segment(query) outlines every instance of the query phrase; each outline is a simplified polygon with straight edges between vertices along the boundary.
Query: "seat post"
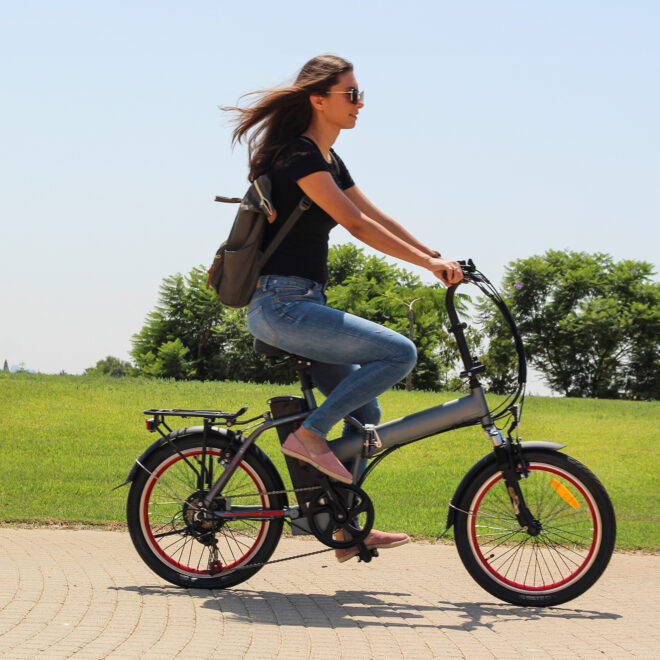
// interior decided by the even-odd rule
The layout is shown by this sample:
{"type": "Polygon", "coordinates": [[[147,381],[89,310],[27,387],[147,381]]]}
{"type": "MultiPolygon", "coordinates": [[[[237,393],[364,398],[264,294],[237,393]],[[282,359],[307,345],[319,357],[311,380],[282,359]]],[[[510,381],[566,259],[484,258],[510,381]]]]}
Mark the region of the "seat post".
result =
{"type": "Polygon", "coordinates": [[[317,409],[317,404],[313,392],[314,386],[309,370],[309,363],[305,363],[301,364],[299,362],[296,366],[301,386],[301,389],[309,410],[317,409]]]}
{"type": "Polygon", "coordinates": [[[317,409],[317,406],[313,392],[314,385],[309,370],[311,363],[308,359],[288,352],[255,338],[253,347],[255,351],[265,356],[272,366],[286,364],[297,371],[305,401],[309,410],[317,409]]]}

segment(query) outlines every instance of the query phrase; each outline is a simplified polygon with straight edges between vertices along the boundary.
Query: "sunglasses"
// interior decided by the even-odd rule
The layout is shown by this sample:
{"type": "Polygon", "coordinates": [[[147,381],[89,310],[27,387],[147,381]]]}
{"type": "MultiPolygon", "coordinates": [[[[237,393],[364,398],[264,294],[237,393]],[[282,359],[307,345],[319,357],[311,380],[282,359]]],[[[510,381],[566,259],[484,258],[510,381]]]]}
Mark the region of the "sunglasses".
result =
{"type": "Polygon", "coordinates": [[[359,90],[356,88],[351,88],[345,91],[341,91],[327,92],[329,94],[346,94],[349,96],[349,100],[352,104],[356,105],[360,102],[364,102],[364,91],[359,90]]]}

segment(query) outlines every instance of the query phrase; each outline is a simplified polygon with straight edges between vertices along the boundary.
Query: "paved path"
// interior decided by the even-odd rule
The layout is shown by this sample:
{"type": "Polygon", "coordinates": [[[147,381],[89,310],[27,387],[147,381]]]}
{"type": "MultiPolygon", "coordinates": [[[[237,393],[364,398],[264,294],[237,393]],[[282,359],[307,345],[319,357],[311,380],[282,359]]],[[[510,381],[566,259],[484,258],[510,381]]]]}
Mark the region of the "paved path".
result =
{"type": "MultiPolygon", "coordinates": [[[[330,553],[266,567],[248,582],[228,591],[183,590],[163,582],[140,562],[126,533],[88,530],[4,529],[0,529],[0,657],[5,658],[221,658],[459,658],[589,658],[660,657],[660,556],[616,555],[601,581],[586,594],[568,604],[549,609],[527,609],[499,603],[471,581],[452,546],[419,544],[384,552],[368,566],[352,561],[340,566],[330,553]]],[[[315,540],[283,539],[275,557],[319,549],[315,540]]]]}

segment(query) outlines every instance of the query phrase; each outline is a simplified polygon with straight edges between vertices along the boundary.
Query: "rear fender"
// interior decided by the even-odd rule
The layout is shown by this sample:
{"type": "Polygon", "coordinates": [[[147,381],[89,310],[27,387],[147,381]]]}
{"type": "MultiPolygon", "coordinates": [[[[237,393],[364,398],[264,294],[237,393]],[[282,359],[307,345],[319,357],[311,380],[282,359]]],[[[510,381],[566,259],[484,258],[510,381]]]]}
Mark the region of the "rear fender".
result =
{"type": "MultiPolygon", "coordinates": [[[[125,481],[114,488],[115,490],[132,482],[137,474],[140,467],[151,455],[163,446],[168,444],[168,439],[173,441],[177,439],[190,436],[204,433],[204,427],[200,425],[177,429],[165,436],[160,437],[148,447],[142,453],[136,460],[131,468],[125,481]]],[[[239,443],[232,431],[221,429],[207,429],[207,437],[211,437],[228,438],[238,449],[239,443]]]]}
{"type": "MultiPolygon", "coordinates": [[[[472,466],[460,482],[450,502],[445,530],[441,536],[444,536],[454,523],[456,508],[463,495],[478,473],[487,466],[496,461],[495,453],[491,452],[485,456],[472,466]]],[[[565,444],[543,441],[528,441],[520,443],[523,451],[527,450],[542,449],[554,451],[558,451],[566,446],[565,444]]]]}

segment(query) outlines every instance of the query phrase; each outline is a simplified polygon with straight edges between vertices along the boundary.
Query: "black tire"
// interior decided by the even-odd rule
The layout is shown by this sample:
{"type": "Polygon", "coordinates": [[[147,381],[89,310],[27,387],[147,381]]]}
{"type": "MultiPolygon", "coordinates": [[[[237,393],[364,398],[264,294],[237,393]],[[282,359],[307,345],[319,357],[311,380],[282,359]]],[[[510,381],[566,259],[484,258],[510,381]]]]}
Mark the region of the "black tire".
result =
{"type": "Polygon", "coordinates": [[[553,451],[529,450],[524,454],[530,468],[530,477],[519,482],[526,503],[532,515],[542,524],[539,536],[530,536],[517,522],[500,472],[495,464],[490,464],[478,473],[458,504],[455,522],[455,541],[461,560],[472,577],[489,593],[512,604],[527,606],[546,606],[557,605],[577,597],[593,585],[606,568],[613,551],[616,533],[615,515],[610,499],[600,481],[582,464],[568,456],[553,451]]]}
{"type": "MultiPolygon", "coordinates": [[[[166,444],[148,457],[132,482],[127,504],[127,522],[133,543],[144,562],[157,574],[175,585],[198,588],[228,588],[253,577],[260,567],[235,569],[267,561],[276,547],[282,532],[283,518],[258,520],[232,519],[208,529],[192,528],[190,522],[191,503],[200,496],[197,486],[197,474],[173,448],[166,444]],[[212,550],[217,547],[217,556],[212,550]]],[[[233,496],[279,490],[280,478],[267,456],[258,447],[252,447],[246,454],[221,494],[233,496]]],[[[214,481],[220,476],[219,456],[233,454],[230,440],[213,436],[207,443],[207,465],[212,462],[214,481]]],[[[259,495],[237,498],[235,504],[258,506],[268,509],[281,509],[286,506],[286,496],[281,495],[259,495]]],[[[202,453],[202,437],[198,435],[175,440],[178,450],[190,461],[198,466],[202,453]]]]}

